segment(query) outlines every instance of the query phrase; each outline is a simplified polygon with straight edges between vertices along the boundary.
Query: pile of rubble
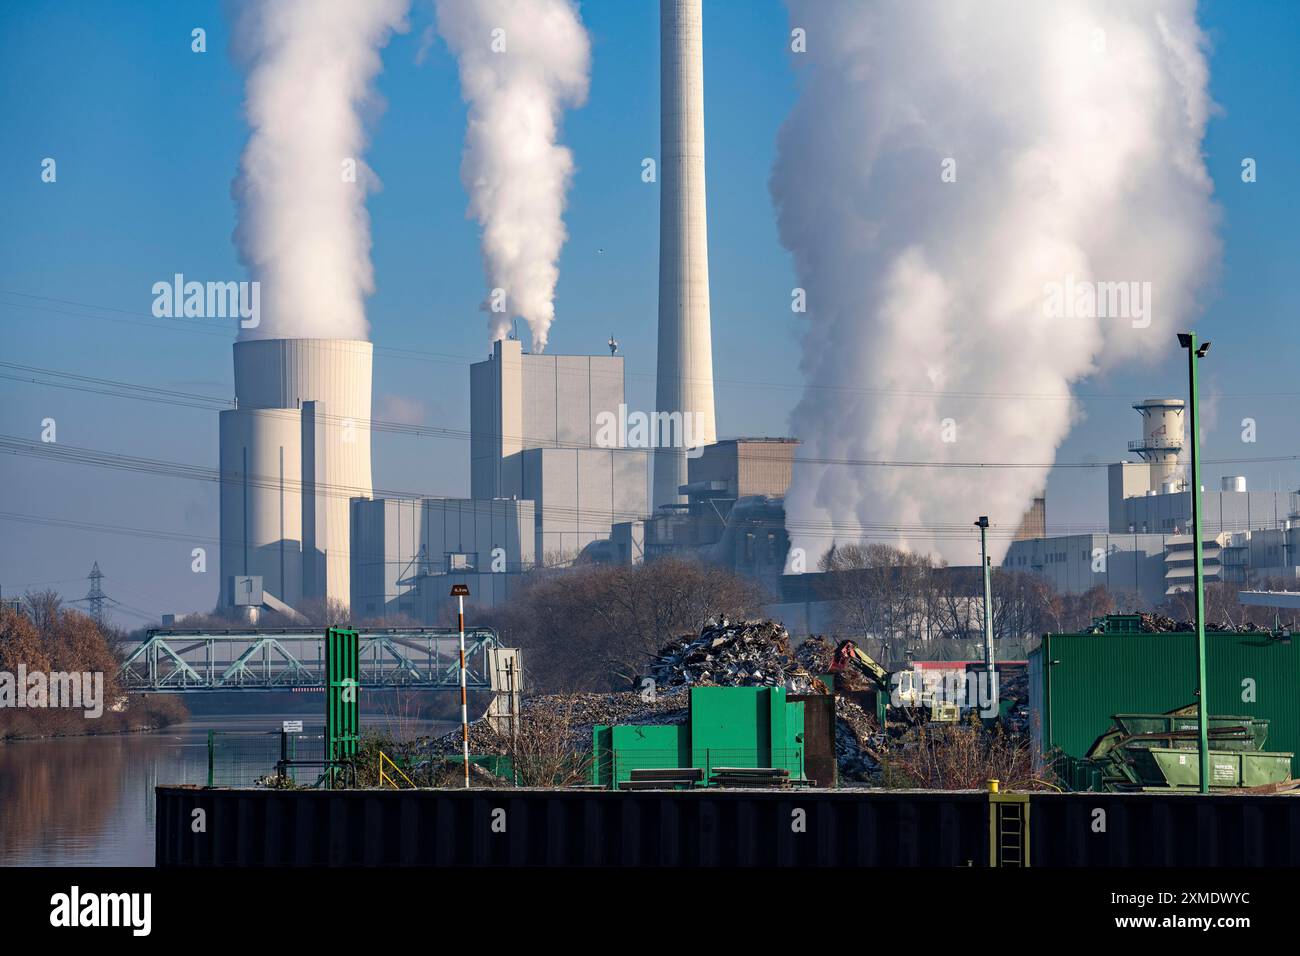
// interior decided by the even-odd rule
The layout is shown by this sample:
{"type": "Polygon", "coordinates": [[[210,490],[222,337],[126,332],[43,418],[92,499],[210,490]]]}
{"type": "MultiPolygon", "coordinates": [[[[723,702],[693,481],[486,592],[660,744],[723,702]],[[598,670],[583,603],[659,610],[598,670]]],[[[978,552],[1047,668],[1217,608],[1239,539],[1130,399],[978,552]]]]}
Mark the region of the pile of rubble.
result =
{"type": "MultiPolygon", "coordinates": [[[[590,750],[593,726],[620,724],[684,724],[689,718],[689,695],[685,687],[656,694],[650,700],[640,692],[555,694],[527,698],[520,706],[519,722],[539,721],[549,726],[567,726],[575,750],[590,750]]],[[[470,750],[474,753],[504,753],[507,739],[495,731],[487,719],[479,719],[470,724],[470,750]]],[[[429,742],[429,749],[437,753],[460,753],[463,732],[458,728],[429,742]]]]}
{"type": "MultiPolygon", "coordinates": [[[[689,720],[689,688],[695,686],[780,686],[795,694],[825,694],[829,689],[816,675],[829,672],[835,646],[821,637],[809,639],[792,654],[788,632],[773,621],[731,621],[726,619],[706,625],[698,635],[688,635],[667,643],[652,660],[647,676],[654,681],[653,694],[643,691],[559,694],[528,698],[521,705],[520,721],[567,728],[574,751],[590,751],[592,728],[599,724],[681,724],[689,720]]],[[[879,771],[879,754],[884,743],[874,717],[847,696],[835,695],[835,751],[842,779],[860,781],[872,779],[879,771]]],[[[474,753],[504,753],[507,740],[484,719],[470,724],[470,750],[474,753]]],[[[461,729],[457,728],[444,736],[423,742],[428,752],[457,755],[461,748],[461,729]]],[[[862,679],[854,671],[837,672],[836,684],[854,690],[862,679]]]]}
{"type": "MultiPolygon", "coordinates": [[[[1195,621],[1179,620],[1157,613],[1139,612],[1141,632],[1146,633],[1190,633],[1196,630],[1195,621]]],[[[1269,627],[1251,623],[1234,624],[1229,621],[1214,622],[1209,620],[1206,624],[1207,631],[1233,633],[1267,633],[1272,631],[1269,627]]],[[[1088,633],[1101,633],[1103,628],[1099,622],[1088,629],[1088,633]]]]}
{"type": "Polygon", "coordinates": [[[857,781],[867,781],[873,779],[880,771],[880,753],[886,745],[886,740],[875,720],[861,706],[845,697],[836,694],[835,701],[836,724],[835,731],[835,745],[837,766],[842,779],[857,781]]]}
{"type": "Polygon", "coordinates": [[[688,686],[781,686],[794,693],[825,693],[825,686],[791,654],[788,633],[779,623],[771,621],[730,621],[724,617],[720,622],[707,624],[699,634],[680,637],[662,648],[651,664],[648,676],[661,688],[688,686]]]}
{"type": "MultiPolygon", "coordinates": [[[[649,675],[659,687],[677,688],[704,685],[741,686],[784,686],[789,692],[799,694],[825,694],[829,689],[816,675],[830,673],[836,645],[821,636],[805,640],[792,654],[788,632],[774,621],[733,622],[725,620],[706,626],[698,636],[681,637],[662,648],[652,664],[649,675]]],[[[835,751],[841,778],[856,781],[872,780],[880,771],[879,753],[885,742],[875,719],[856,702],[838,693],[835,698],[835,751]]],[[[873,685],[855,669],[836,671],[836,689],[865,690],[873,685]]]]}
{"type": "MultiPolygon", "coordinates": [[[[835,656],[836,643],[821,636],[811,636],[799,645],[795,653],[796,658],[811,674],[826,674],[831,672],[835,656]]],[[[868,677],[855,667],[848,667],[835,673],[834,687],[838,690],[862,691],[875,689],[875,685],[868,677]]]]}

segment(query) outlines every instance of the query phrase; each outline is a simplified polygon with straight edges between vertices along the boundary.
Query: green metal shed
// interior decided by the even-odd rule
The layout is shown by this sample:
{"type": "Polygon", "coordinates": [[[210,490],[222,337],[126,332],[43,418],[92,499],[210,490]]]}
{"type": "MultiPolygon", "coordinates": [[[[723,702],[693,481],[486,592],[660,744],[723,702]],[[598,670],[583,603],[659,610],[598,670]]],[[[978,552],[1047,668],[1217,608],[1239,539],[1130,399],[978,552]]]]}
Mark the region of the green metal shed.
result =
{"type": "MultiPolygon", "coordinates": [[[[1197,702],[1196,638],[1193,633],[1103,633],[1099,634],[1048,634],[1029,656],[1030,716],[1036,750],[1041,754],[1057,748],[1071,757],[1082,758],[1095,740],[1111,726],[1112,715],[1123,713],[1160,713],[1197,702]]],[[[1300,646],[1289,637],[1262,633],[1208,632],[1207,637],[1208,710],[1211,715],[1245,715],[1269,720],[1268,750],[1300,753],[1300,646]]],[[[1292,775],[1300,778],[1300,763],[1293,757],[1292,775]]]]}

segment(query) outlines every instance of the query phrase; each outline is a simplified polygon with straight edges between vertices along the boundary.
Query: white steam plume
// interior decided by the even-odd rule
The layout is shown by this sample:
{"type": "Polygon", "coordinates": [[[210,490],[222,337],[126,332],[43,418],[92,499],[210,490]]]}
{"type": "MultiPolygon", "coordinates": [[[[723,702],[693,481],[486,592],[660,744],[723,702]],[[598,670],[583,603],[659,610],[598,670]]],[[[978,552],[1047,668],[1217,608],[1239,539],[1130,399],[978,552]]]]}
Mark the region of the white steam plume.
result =
{"type": "Polygon", "coordinates": [[[806,53],[792,55],[802,93],[780,134],[771,187],[782,235],[808,299],[801,368],[808,384],[791,422],[803,445],[786,506],[794,542],[815,559],[832,541],[873,538],[968,564],[979,560],[974,518],[987,513],[998,530],[990,539],[998,563],[1024,511],[1045,482],[1048,468],[985,469],[873,467],[827,461],[1050,463],[1078,413],[1071,384],[1125,357],[1164,357],[1177,349],[1174,331],[1191,321],[1198,287],[1217,263],[1216,212],[1200,148],[1209,110],[1206,64],[1193,0],[912,1],[889,3],[789,0],[792,26],[806,31],[806,53]],[[1051,294],[1071,283],[1150,282],[1147,316],[1089,318],[1086,299],[1056,319],[1051,294]]]}
{"type": "Polygon", "coordinates": [[[235,53],[246,69],[246,113],[251,132],[233,189],[240,208],[235,238],[242,259],[261,286],[261,323],[245,335],[285,337],[367,338],[364,299],[374,290],[366,194],[378,187],[378,179],[361,158],[367,140],[363,114],[379,108],[372,84],[381,67],[380,51],[394,31],[404,31],[407,0],[249,0],[236,4],[235,53]]]}
{"type": "Polygon", "coordinates": [[[437,0],[437,28],[458,60],[462,95],[470,109],[461,172],[462,182],[470,197],[468,213],[482,225],[482,248],[489,287],[504,291],[504,303],[490,294],[484,304],[492,340],[505,339],[513,316],[523,317],[530,329],[533,352],[543,351],[553,319],[559,255],[566,237],[562,216],[566,192],[574,167],[571,152],[557,143],[562,109],[584,103],[588,87],[590,43],[572,0],[437,0]]]}

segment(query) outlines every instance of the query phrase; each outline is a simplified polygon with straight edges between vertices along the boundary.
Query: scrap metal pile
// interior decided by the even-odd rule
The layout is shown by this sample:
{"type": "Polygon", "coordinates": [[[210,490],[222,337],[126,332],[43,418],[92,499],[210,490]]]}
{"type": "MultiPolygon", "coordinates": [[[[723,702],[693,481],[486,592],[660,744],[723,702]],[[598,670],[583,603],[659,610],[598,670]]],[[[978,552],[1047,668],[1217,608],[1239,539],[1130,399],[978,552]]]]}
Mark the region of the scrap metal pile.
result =
{"type": "MultiPolygon", "coordinates": [[[[521,703],[519,719],[522,724],[539,723],[551,727],[566,727],[575,750],[590,749],[592,729],[597,724],[684,724],[689,718],[689,693],[683,688],[647,696],[640,692],[553,694],[528,698],[521,703]]],[[[479,719],[470,724],[470,748],[472,753],[505,753],[508,742],[507,736],[493,729],[489,720],[479,719]]],[[[430,742],[432,751],[445,754],[460,753],[463,732],[458,728],[430,742]]]]}
{"type": "MultiPolygon", "coordinates": [[[[1195,621],[1179,620],[1157,613],[1142,612],[1137,615],[1140,619],[1140,633],[1194,633],[1196,629],[1195,621]]],[[[1249,622],[1236,625],[1229,621],[1207,621],[1206,630],[1212,632],[1239,633],[1267,633],[1272,631],[1269,627],[1249,622]]],[[[1103,619],[1098,619],[1087,631],[1087,633],[1104,633],[1103,619]]]]}
{"type": "Polygon", "coordinates": [[[651,663],[649,675],[658,687],[701,686],[782,686],[794,693],[826,693],[825,686],[797,660],[790,650],[788,633],[779,623],[772,621],[731,621],[724,617],[720,622],[707,624],[699,634],[680,637],[663,647],[651,663]]]}
{"type": "MultiPolygon", "coordinates": [[[[689,720],[689,688],[695,686],[781,686],[794,694],[826,694],[827,686],[815,675],[827,673],[835,648],[819,637],[801,644],[797,654],[791,651],[789,634],[777,621],[733,621],[724,619],[706,624],[698,635],[686,635],[670,641],[652,659],[647,676],[654,682],[652,694],[648,689],[614,693],[580,693],[539,696],[526,699],[521,706],[520,722],[567,728],[575,751],[590,750],[592,728],[599,724],[681,724],[689,720]]],[[[836,695],[835,749],[841,777],[848,780],[868,780],[879,770],[878,751],[882,739],[875,719],[853,700],[836,695]]],[[[470,725],[470,751],[477,754],[505,752],[507,740],[484,719],[470,725]]],[[[457,729],[426,744],[434,753],[455,754],[461,751],[461,730],[457,729]]],[[[636,686],[646,688],[643,679],[636,686]]]]}

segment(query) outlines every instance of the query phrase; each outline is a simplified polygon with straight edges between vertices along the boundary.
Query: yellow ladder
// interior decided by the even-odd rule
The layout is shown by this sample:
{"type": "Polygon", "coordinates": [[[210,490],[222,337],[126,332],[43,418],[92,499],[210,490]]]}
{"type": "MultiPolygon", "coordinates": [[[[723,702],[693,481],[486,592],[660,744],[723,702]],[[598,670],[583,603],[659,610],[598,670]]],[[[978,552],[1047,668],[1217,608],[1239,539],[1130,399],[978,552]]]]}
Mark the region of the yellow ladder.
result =
{"type": "Polygon", "coordinates": [[[989,782],[989,850],[991,867],[1028,867],[1030,863],[1030,806],[1028,794],[1000,793],[997,780],[989,782]]]}

